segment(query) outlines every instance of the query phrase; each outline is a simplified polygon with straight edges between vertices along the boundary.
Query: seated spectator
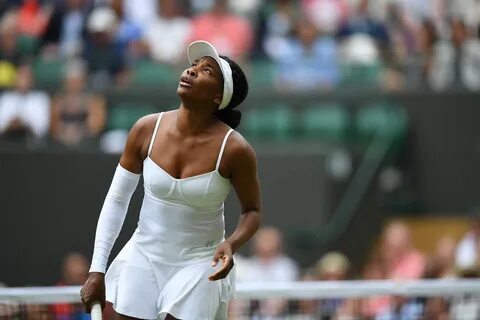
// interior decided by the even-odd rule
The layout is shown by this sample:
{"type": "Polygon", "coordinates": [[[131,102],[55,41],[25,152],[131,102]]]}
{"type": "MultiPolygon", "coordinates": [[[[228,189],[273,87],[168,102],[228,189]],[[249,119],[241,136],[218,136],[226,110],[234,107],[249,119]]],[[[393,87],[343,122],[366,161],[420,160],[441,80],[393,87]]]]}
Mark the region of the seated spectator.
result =
{"type": "MultiPolygon", "coordinates": [[[[313,299],[299,299],[298,302],[297,315],[289,315],[289,319],[294,320],[314,320],[319,319],[318,314],[318,301],[313,299]]],[[[300,281],[310,282],[317,280],[317,276],[315,270],[311,269],[307,269],[303,274],[300,279],[300,281]]]]}
{"type": "Polygon", "coordinates": [[[301,5],[303,13],[318,29],[330,32],[336,32],[339,26],[343,24],[348,19],[348,6],[346,0],[301,0],[301,5]]]}
{"type": "Polygon", "coordinates": [[[51,10],[50,6],[42,6],[39,0],[24,0],[22,6],[19,8],[17,22],[17,27],[20,34],[30,36],[35,38],[39,38],[43,33],[46,27],[51,14],[51,10]]]}
{"type": "Polygon", "coordinates": [[[159,62],[170,64],[176,64],[182,62],[186,48],[187,42],[191,32],[191,24],[190,20],[180,15],[179,8],[177,2],[173,0],[158,0],[159,11],[152,25],[148,30],[145,36],[146,42],[150,50],[150,54],[153,59],[159,62]]]}
{"type": "MultiPolygon", "coordinates": [[[[249,271],[245,276],[245,282],[257,282],[270,283],[286,281],[293,281],[297,279],[299,271],[296,263],[289,257],[284,254],[282,248],[282,235],[279,230],[273,227],[266,227],[259,230],[254,238],[253,247],[253,253],[248,264],[249,271]]],[[[268,299],[263,301],[258,305],[258,309],[253,312],[259,316],[278,316],[282,314],[286,311],[287,301],[283,299],[268,299]]]]}
{"type": "Polygon", "coordinates": [[[438,240],[436,248],[434,253],[428,260],[426,265],[424,278],[442,279],[449,278],[456,278],[455,261],[455,256],[456,242],[452,237],[448,236],[443,236],[438,240]]]}
{"type": "Polygon", "coordinates": [[[139,26],[142,33],[146,32],[151,26],[155,18],[157,10],[157,0],[144,0],[140,1],[136,0],[123,0],[124,11],[126,16],[126,19],[136,25],[139,26]]]}
{"type": "Polygon", "coordinates": [[[450,41],[443,40],[438,42],[435,47],[435,51],[433,56],[430,77],[431,86],[435,89],[439,90],[449,88],[466,88],[472,90],[480,90],[480,41],[470,29],[469,30],[462,19],[452,19],[450,23],[451,37],[450,41]]]}
{"type": "Polygon", "coordinates": [[[105,125],[106,117],[106,111],[104,99],[88,91],[85,86],[86,74],[85,68],[80,61],[71,62],[67,67],[64,82],[64,86],[63,90],[55,95],[52,106],[51,135],[53,140],[61,144],[68,146],[77,146],[90,143],[101,133],[105,125]]]}
{"type": "MultiPolygon", "coordinates": [[[[420,279],[424,274],[426,263],[425,257],[415,249],[413,245],[409,228],[405,223],[398,221],[392,221],[384,230],[381,240],[379,254],[368,264],[364,274],[364,279],[378,279],[409,280],[420,279]]],[[[378,315],[382,315],[389,310],[392,304],[397,304],[402,305],[406,302],[403,300],[392,300],[388,295],[368,298],[363,305],[363,311],[366,316],[373,317],[378,315]]],[[[412,311],[409,306],[405,312],[415,311],[416,309],[412,311]]]]}
{"type": "Polygon", "coordinates": [[[125,85],[127,80],[125,52],[120,50],[115,45],[115,35],[117,31],[118,21],[113,10],[107,7],[98,7],[89,16],[87,25],[88,33],[84,57],[87,62],[90,76],[90,82],[92,86],[97,89],[104,89],[113,82],[119,85],[125,85]]]}
{"type": "MultiPolygon", "coordinates": [[[[339,252],[328,252],[320,258],[316,265],[316,271],[318,280],[325,281],[338,281],[347,280],[350,269],[350,262],[346,256],[339,252]]],[[[344,299],[340,298],[327,298],[319,301],[318,310],[321,319],[334,317],[338,309],[344,304],[344,299]]]]}
{"type": "MultiPolygon", "coordinates": [[[[84,284],[88,277],[89,262],[86,257],[79,253],[75,252],[69,252],[64,258],[62,265],[62,278],[57,284],[57,286],[78,286],[84,284]]],[[[52,312],[56,320],[85,319],[85,320],[90,318],[89,314],[84,313],[84,306],[81,304],[56,304],[51,306],[52,312]]]]}
{"type": "Polygon", "coordinates": [[[48,131],[50,120],[49,116],[50,102],[49,96],[45,92],[35,90],[32,71],[29,65],[22,65],[18,70],[16,81],[16,86],[14,90],[6,91],[0,96],[0,134],[10,139],[19,139],[25,142],[29,138],[39,139],[45,137],[48,131]]]}
{"type": "Polygon", "coordinates": [[[215,4],[211,10],[203,14],[193,17],[191,30],[190,41],[201,40],[205,40],[211,43],[216,47],[218,51],[225,55],[230,56],[234,59],[242,60],[247,57],[252,46],[253,38],[253,33],[247,20],[241,17],[230,13],[227,6],[227,0],[215,0],[215,4]]]}
{"type": "Polygon", "coordinates": [[[18,65],[22,62],[22,57],[17,48],[16,42],[18,35],[16,27],[17,15],[12,11],[11,11],[4,14],[0,21],[0,89],[10,88],[14,86],[17,69],[18,65]]]}
{"type": "Polygon", "coordinates": [[[425,258],[413,245],[410,230],[407,225],[402,222],[396,221],[388,225],[384,232],[381,247],[381,252],[383,260],[385,264],[385,269],[387,278],[396,280],[417,279],[422,277],[426,263],[425,258]]]}
{"type": "Polygon", "coordinates": [[[258,22],[257,31],[255,42],[255,54],[260,57],[267,56],[273,56],[277,51],[282,49],[285,40],[293,34],[296,22],[300,16],[300,10],[294,0],[281,0],[279,1],[271,2],[265,2],[262,7],[257,18],[258,22]]]}
{"type": "Polygon", "coordinates": [[[372,38],[376,43],[380,50],[387,51],[390,39],[385,25],[381,22],[374,19],[368,10],[369,0],[360,0],[357,6],[357,10],[349,18],[339,29],[338,36],[342,40],[356,34],[365,34],[372,38]]]}
{"type": "Polygon", "coordinates": [[[480,266],[480,258],[479,254],[480,248],[480,219],[476,217],[476,219],[472,221],[472,225],[470,231],[462,237],[456,249],[455,256],[455,262],[456,268],[462,271],[467,271],[475,269],[480,266]]]}
{"type": "Polygon", "coordinates": [[[337,59],[337,50],[335,40],[326,34],[319,36],[314,25],[306,20],[303,20],[298,23],[295,37],[289,39],[284,42],[283,48],[274,53],[272,57],[275,60],[277,72],[277,81],[279,88],[300,91],[321,89],[329,89],[335,87],[339,81],[339,65],[337,59]]]}
{"type": "Polygon", "coordinates": [[[67,0],[56,5],[42,38],[43,52],[47,55],[52,55],[56,56],[58,54],[63,57],[75,56],[81,53],[83,48],[84,32],[87,16],[87,0],[67,0]]]}
{"type": "Polygon", "coordinates": [[[125,52],[128,58],[133,60],[144,55],[143,47],[141,41],[143,35],[143,31],[139,25],[134,22],[125,14],[124,1],[122,0],[111,0],[110,4],[116,16],[116,20],[118,21],[118,25],[115,32],[114,41],[116,47],[119,52],[125,52]]]}

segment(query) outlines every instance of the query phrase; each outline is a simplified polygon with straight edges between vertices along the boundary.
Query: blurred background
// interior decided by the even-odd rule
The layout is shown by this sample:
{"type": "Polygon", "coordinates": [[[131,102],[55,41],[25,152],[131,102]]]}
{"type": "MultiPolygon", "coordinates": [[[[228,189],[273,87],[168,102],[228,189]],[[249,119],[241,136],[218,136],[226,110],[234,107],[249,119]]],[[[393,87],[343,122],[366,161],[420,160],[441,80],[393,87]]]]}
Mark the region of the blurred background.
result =
{"type": "MultiPolygon", "coordinates": [[[[406,279],[478,277],[480,257],[480,199],[477,194],[480,177],[480,1],[476,0],[245,0],[1,0],[0,5],[0,245],[0,281],[4,286],[81,285],[87,274],[97,219],[130,127],[141,115],[178,108],[177,86],[180,74],[188,65],[185,48],[191,40],[206,40],[242,65],[250,81],[250,95],[240,108],[244,115],[239,131],[253,144],[258,156],[264,208],[264,228],[238,255],[238,282],[268,282],[298,280],[406,279]]],[[[358,304],[337,299],[297,304],[297,309],[313,316],[356,313],[364,317],[376,317],[399,301],[386,298],[358,304]]],[[[112,253],[113,258],[135,229],[143,191],[138,187],[121,234],[112,253]]],[[[254,310],[257,315],[279,315],[287,309],[285,300],[246,307],[239,302],[233,307],[254,310]]],[[[228,233],[235,227],[240,211],[233,191],[225,208],[228,233]]],[[[440,300],[429,305],[437,320],[450,311],[440,300]]],[[[55,315],[72,315],[72,306],[58,305],[55,315]]]]}

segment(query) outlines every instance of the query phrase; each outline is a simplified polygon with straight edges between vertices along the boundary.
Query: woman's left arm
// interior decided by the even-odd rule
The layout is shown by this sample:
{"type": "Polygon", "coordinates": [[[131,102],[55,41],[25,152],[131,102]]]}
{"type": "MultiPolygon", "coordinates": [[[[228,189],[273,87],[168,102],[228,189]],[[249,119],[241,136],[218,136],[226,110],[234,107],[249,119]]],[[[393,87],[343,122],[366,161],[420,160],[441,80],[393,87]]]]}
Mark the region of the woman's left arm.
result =
{"type": "Polygon", "coordinates": [[[231,148],[228,153],[228,159],[230,169],[230,180],[235,190],[240,203],[242,210],[237,227],[231,235],[217,247],[211,266],[216,266],[221,259],[223,264],[220,269],[209,277],[211,281],[225,278],[233,267],[233,254],[253,236],[258,229],[261,223],[261,205],[259,181],[257,171],[257,163],[255,153],[253,149],[239,134],[235,134],[234,140],[230,146],[231,148]]]}

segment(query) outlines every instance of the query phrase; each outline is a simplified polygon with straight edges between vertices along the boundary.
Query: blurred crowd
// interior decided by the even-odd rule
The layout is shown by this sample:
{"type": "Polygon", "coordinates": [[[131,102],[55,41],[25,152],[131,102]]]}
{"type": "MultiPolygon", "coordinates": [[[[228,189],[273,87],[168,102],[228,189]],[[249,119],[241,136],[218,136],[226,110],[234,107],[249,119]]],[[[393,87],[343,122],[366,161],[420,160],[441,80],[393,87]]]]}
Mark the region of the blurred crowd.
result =
{"type": "MultiPolygon", "coordinates": [[[[173,79],[186,64],[185,49],[190,41],[204,39],[214,44],[219,51],[240,61],[253,79],[272,76],[272,85],[284,91],[331,90],[351,81],[357,87],[373,81],[375,87],[393,90],[414,88],[479,90],[480,86],[480,4],[474,0],[252,0],[245,1],[208,0],[5,0],[0,3],[0,137],[9,141],[27,138],[29,144],[47,139],[57,144],[70,147],[87,146],[97,143],[99,135],[105,132],[111,117],[108,102],[103,95],[108,88],[128,89],[140,65],[147,61],[146,69],[155,72],[153,65],[174,68],[173,79]],[[43,81],[34,82],[39,75],[46,79],[56,60],[62,62],[62,81],[46,92],[43,81]],[[40,60],[43,69],[36,68],[40,60]]],[[[121,152],[126,132],[105,136],[104,151],[121,152]]],[[[147,81],[161,84],[161,75],[157,75],[147,81]]]]}
{"type": "Polygon", "coordinates": [[[4,0],[1,5],[0,42],[0,85],[6,87],[13,86],[16,70],[19,64],[34,56],[49,60],[80,57],[87,62],[89,79],[93,86],[100,87],[112,84],[127,85],[129,72],[138,60],[150,59],[162,64],[174,65],[185,62],[185,47],[192,40],[203,39],[212,42],[222,53],[246,63],[260,60],[272,62],[275,67],[275,78],[278,86],[295,90],[329,89],[338,86],[349,72],[349,68],[364,67],[383,71],[379,81],[387,89],[416,88],[420,85],[437,89],[460,87],[476,90],[480,89],[480,67],[479,38],[480,4],[474,0],[253,0],[244,1],[224,0],[142,0],[4,0]]]}
{"type": "MultiPolygon", "coordinates": [[[[471,224],[471,229],[458,240],[450,235],[445,235],[436,239],[436,248],[428,254],[417,249],[410,228],[406,223],[396,220],[388,223],[362,265],[355,266],[346,255],[338,251],[330,251],[321,256],[315,264],[306,268],[301,268],[295,260],[287,255],[284,246],[284,236],[280,230],[274,227],[264,227],[258,231],[250,245],[250,255],[235,254],[236,274],[237,282],[242,284],[255,283],[271,284],[293,281],[402,280],[471,278],[480,278],[480,218],[471,224]]],[[[259,300],[232,300],[229,306],[229,319],[234,320],[252,319],[263,320],[360,320],[364,319],[379,320],[445,320],[450,319],[475,320],[480,318],[480,299],[475,296],[434,297],[367,296],[353,299],[341,297],[290,301],[282,298],[274,298],[259,300]]],[[[90,319],[81,304],[46,305],[14,306],[4,311],[0,304],[0,316],[8,311],[13,319],[15,314],[28,314],[30,319],[59,319],[63,320],[90,319]]],[[[64,258],[61,270],[61,277],[56,286],[82,286],[88,277],[89,262],[85,256],[77,252],[69,252],[64,258]]],[[[103,315],[105,319],[113,319],[113,308],[108,303],[103,315]]]]}
{"type": "MultiPolygon", "coordinates": [[[[422,252],[415,247],[410,228],[405,222],[393,221],[387,224],[381,235],[378,246],[374,249],[358,273],[359,266],[354,266],[346,255],[337,251],[326,252],[312,267],[300,269],[295,261],[286,255],[282,248],[282,234],[278,229],[271,227],[262,228],[257,234],[253,242],[251,255],[247,258],[236,256],[237,272],[237,283],[259,282],[268,283],[291,281],[391,280],[397,280],[476,278],[480,277],[480,219],[472,224],[471,230],[458,241],[450,235],[445,235],[437,239],[435,250],[428,254],[422,252]]],[[[333,320],[357,320],[364,319],[387,320],[403,319],[408,320],[432,320],[453,319],[472,320],[480,318],[480,300],[476,297],[458,297],[453,299],[442,297],[435,298],[383,296],[369,297],[359,299],[331,298],[312,300],[289,301],[277,298],[257,301],[236,300],[231,303],[229,319],[287,319],[310,320],[318,319],[333,320]]]]}
{"type": "Polygon", "coordinates": [[[185,62],[185,47],[192,40],[204,39],[214,44],[220,52],[246,63],[259,60],[272,62],[275,67],[275,78],[278,86],[295,90],[330,89],[338,86],[355,66],[383,70],[380,82],[387,89],[416,88],[420,85],[437,89],[460,87],[476,90],[480,89],[480,67],[479,38],[480,4],[474,0],[254,0],[243,1],[223,0],[148,0],[135,2],[131,0],[6,0],[1,4],[0,43],[0,86],[6,87],[13,86],[17,66],[33,56],[49,60],[80,57],[87,62],[89,79],[93,86],[100,87],[112,84],[127,85],[129,69],[135,68],[136,61],[148,59],[164,64],[173,65],[185,62]]]}

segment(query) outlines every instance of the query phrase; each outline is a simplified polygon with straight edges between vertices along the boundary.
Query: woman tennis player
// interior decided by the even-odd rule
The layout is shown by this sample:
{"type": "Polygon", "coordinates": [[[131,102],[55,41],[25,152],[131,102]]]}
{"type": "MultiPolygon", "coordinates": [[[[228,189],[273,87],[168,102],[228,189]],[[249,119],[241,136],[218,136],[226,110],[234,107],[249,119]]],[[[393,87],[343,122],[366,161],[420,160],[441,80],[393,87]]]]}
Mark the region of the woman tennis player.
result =
{"type": "Polygon", "coordinates": [[[227,303],[233,292],[235,283],[233,254],[254,235],[261,222],[259,186],[254,151],[241,135],[233,130],[240,123],[240,112],[235,109],[245,98],[248,92],[248,84],[244,74],[238,65],[227,57],[219,56],[214,47],[205,41],[196,41],[188,46],[188,57],[192,65],[183,72],[177,91],[182,103],[178,110],[142,117],[132,128],[99,217],[90,274],[81,291],[82,300],[89,311],[93,302],[98,301],[104,306],[105,300],[112,303],[118,319],[179,319],[192,320],[227,319],[227,303]],[[144,197],[137,228],[132,237],[115,259],[104,276],[110,251],[121,229],[131,197],[143,171],[144,197]],[[238,225],[230,237],[224,238],[224,202],[231,184],[234,188],[242,209],[238,225]]]}

